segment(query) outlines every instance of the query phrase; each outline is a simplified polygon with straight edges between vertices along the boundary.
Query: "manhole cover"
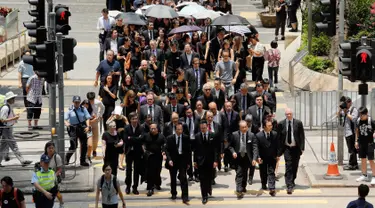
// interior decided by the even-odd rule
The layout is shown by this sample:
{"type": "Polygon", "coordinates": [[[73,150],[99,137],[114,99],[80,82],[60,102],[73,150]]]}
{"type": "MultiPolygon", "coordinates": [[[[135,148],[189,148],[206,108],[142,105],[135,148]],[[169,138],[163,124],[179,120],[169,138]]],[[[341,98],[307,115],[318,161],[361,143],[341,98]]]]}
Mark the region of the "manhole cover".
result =
{"type": "Polygon", "coordinates": [[[18,132],[13,134],[15,135],[14,136],[18,138],[34,138],[40,135],[38,132],[18,132]]]}

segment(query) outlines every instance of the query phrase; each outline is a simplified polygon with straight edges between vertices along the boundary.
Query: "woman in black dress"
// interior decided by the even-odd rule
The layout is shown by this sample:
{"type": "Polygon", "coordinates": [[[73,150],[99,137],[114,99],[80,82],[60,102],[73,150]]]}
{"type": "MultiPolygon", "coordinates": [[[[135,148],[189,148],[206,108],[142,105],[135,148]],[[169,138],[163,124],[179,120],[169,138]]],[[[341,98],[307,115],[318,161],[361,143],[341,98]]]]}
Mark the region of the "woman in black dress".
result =
{"type": "Polygon", "coordinates": [[[103,133],[102,138],[102,143],[103,151],[104,155],[103,156],[104,164],[110,164],[112,170],[112,174],[117,177],[117,168],[118,164],[119,150],[123,145],[123,141],[116,130],[116,123],[114,122],[110,122],[108,126],[109,126],[109,130],[103,133]]]}
{"type": "Polygon", "coordinates": [[[106,78],[103,86],[101,86],[99,93],[100,98],[102,98],[102,101],[105,107],[105,110],[103,116],[104,125],[104,129],[107,130],[107,126],[106,124],[108,119],[113,111],[115,107],[115,103],[117,99],[117,85],[113,84],[112,81],[112,75],[109,74],[106,78]]]}
{"type": "Polygon", "coordinates": [[[126,94],[124,99],[123,106],[123,115],[130,120],[129,115],[129,114],[133,112],[137,112],[138,114],[140,106],[138,101],[136,99],[136,95],[134,91],[133,90],[129,90],[126,94]]]}

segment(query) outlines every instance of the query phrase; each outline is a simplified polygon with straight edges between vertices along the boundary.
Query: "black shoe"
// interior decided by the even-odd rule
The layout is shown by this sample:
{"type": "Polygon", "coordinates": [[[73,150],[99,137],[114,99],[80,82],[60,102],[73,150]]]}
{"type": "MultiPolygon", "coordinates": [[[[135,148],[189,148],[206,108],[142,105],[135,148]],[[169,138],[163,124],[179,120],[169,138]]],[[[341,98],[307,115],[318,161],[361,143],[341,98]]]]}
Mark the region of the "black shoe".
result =
{"type": "Polygon", "coordinates": [[[208,195],[212,196],[212,188],[208,193],[208,195]]]}
{"type": "Polygon", "coordinates": [[[0,164],[0,167],[6,167],[4,165],[0,164]]]}
{"type": "Polygon", "coordinates": [[[81,161],[80,166],[83,166],[86,167],[90,165],[86,162],[82,162],[81,161]]]}
{"type": "Polygon", "coordinates": [[[182,200],[184,204],[188,204],[190,200],[187,198],[183,198],[182,200]]]}
{"type": "Polygon", "coordinates": [[[224,167],[224,171],[227,172],[229,171],[229,169],[226,165],[226,167],[224,167]]]}
{"type": "Polygon", "coordinates": [[[239,199],[243,198],[244,195],[243,192],[239,191],[236,191],[237,198],[239,199]]]}
{"type": "Polygon", "coordinates": [[[149,197],[153,195],[153,191],[152,190],[148,190],[147,195],[149,197]]]}
{"type": "Polygon", "coordinates": [[[252,185],[253,184],[253,180],[251,179],[249,179],[248,182],[249,185],[252,185]]]}
{"type": "Polygon", "coordinates": [[[278,37],[276,35],[275,40],[276,41],[278,41],[278,37]]]}
{"type": "Polygon", "coordinates": [[[188,180],[189,181],[193,181],[195,179],[193,177],[189,177],[188,180]]]}
{"type": "Polygon", "coordinates": [[[281,38],[282,41],[286,39],[285,38],[283,35],[281,38]]]}
{"type": "Polygon", "coordinates": [[[10,161],[10,159],[9,155],[6,155],[4,159],[6,162],[10,161]]]}
{"type": "Polygon", "coordinates": [[[212,180],[212,185],[216,185],[216,184],[215,180],[212,180]]]}
{"type": "Polygon", "coordinates": [[[243,188],[242,191],[242,193],[247,193],[247,189],[245,188],[243,188]]]}
{"type": "Polygon", "coordinates": [[[125,192],[126,194],[130,194],[130,187],[126,187],[125,192]]]}
{"type": "Polygon", "coordinates": [[[195,180],[195,182],[199,183],[200,182],[199,178],[196,177],[195,180]]]}
{"type": "Polygon", "coordinates": [[[96,151],[92,151],[94,152],[92,153],[94,158],[97,156],[97,152],[96,151]]]}
{"type": "Polygon", "coordinates": [[[274,197],[275,195],[276,197],[276,191],[274,190],[270,190],[269,194],[274,197]]]}
{"type": "Polygon", "coordinates": [[[203,198],[202,200],[202,204],[207,204],[208,200],[207,198],[203,198]]]}
{"type": "Polygon", "coordinates": [[[154,186],[156,190],[161,190],[161,186],[157,185],[154,186]]]}
{"type": "Polygon", "coordinates": [[[177,198],[177,196],[176,195],[172,195],[171,198],[172,200],[176,200],[177,198]]]}
{"type": "Polygon", "coordinates": [[[135,195],[139,195],[139,191],[135,188],[134,187],[132,193],[135,195]]]}
{"type": "Polygon", "coordinates": [[[267,190],[267,188],[268,190],[267,185],[263,184],[262,187],[263,190],[267,190]]]}
{"type": "Polygon", "coordinates": [[[290,32],[298,32],[298,29],[292,29],[290,30],[288,31],[290,32]]]}
{"type": "Polygon", "coordinates": [[[24,167],[32,163],[32,161],[26,160],[23,162],[22,163],[23,168],[24,167]]]}
{"type": "Polygon", "coordinates": [[[347,170],[357,170],[358,169],[358,165],[356,166],[346,165],[348,166],[346,166],[342,169],[347,170]]]}
{"type": "Polygon", "coordinates": [[[88,160],[91,165],[92,163],[91,156],[90,158],[89,156],[88,160]]]}
{"type": "Polygon", "coordinates": [[[293,189],[292,188],[288,188],[287,190],[287,194],[291,195],[293,191],[293,189]]]}

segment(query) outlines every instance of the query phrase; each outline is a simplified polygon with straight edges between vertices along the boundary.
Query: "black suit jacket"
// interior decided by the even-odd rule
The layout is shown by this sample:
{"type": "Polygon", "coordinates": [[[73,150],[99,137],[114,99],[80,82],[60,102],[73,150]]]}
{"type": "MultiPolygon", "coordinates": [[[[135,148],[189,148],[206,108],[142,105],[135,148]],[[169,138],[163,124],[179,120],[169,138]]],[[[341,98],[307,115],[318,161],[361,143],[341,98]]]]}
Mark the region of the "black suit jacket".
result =
{"type": "MultiPolygon", "coordinates": [[[[149,30],[147,29],[142,32],[142,33],[145,38],[146,44],[147,45],[149,45],[149,40],[150,42],[151,38],[149,35],[149,30]]],[[[157,38],[157,30],[154,29],[152,32],[153,32],[154,40],[158,39],[157,38]]]]}
{"type": "Polygon", "coordinates": [[[208,97],[206,97],[203,95],[197,98],[199,99],[196,100],[201,100],[203,105],[203,109],[207,110],[209,109],[208,106],[210,102],[216,102],[217,100],[216,96],[210,94],[210,96],[208,97]]]}
{"type": "Polygon", "coordinates": [[[190,68],[193,67],[193,60],[195,57],[199,58],[199,54],[194,52],[192,52],[192,56],[191,58],[190,65],[187,57],[187,56],[185,52],[183,52],[180,56],[180,68],[185,70],[185,71],[190,68]]]}
{"type": "MultiPolygon", "coordinates": [[[[164,120],[165,123],[171,121],[172,109],[172,108],[171,104],[168,104],[163,106],[164,120]]],[[[185,109],[184,105],[180,104],[177,104],[177,106],[176,110],[179,116],[180,117],[184,117],[185,113],[185,109]]]]}
{"type": "Polygon", "coordinates": [[[197,92],[202,92],[202,88],[203,86],[207,81],[206,73],[205,69],[201,68],[199,68],[200,76],[199,75],[200,81],[200,88],[198,89],[196,76],[195,71],[192,67],[185,72],[185,77],[188,82],[189,91],[192,97],[194,98],[200,96],[197,92]]]}
{"type": "Polygon", "coordinates": [[[216,93],[216,88],[212,88],[211,91],[211,95],[215,96],[216,98],[217,109],[220,111],[224,106],[225,100],[225,93],[224,91],[220,89],[219,91],[219,95],[217,98],[216,93]]]}
{"type": "Polygon", "coordinates": [[[239,92],[235,94],[235,98],[237,105],[238,107],[239,105],[239,111],[245,110],[244,111],[243,116],[247,114],[245,113],[249,113],[247,112],[246,112],[249,107],[255,104],[255,100],[251,93],[248,92],[246,98],[247,102],[246,103],[246,109],[242,109],[242,97],[243,95],[239,92]]]}
{"type": "Polygon", "coordinates": [[[193,141],[194,161],[199,166],[208,166],[212,167],[213,163],[215,162],[219,162],[219,158],[220,156],[218,146],[219,141],[216,140],[214,136],[210,133],[208,133],[208,141],[204,141],[204,138],[201,132],[200,132],[195,135],[195,139],[193,141]]]}
{"type": "Polygon", "coordinates": [[[132,149],[136,155],[141,155],[143,154],[142,143],[142,136],[144,132],[143,126],[137,125],[134,133],[132,127],[129,123],[129,125],[125,126],[124,134],[125,150],[125,154],[128,154],[132,149]]]}
{"type": "MultiPolygon", "coordinates": [[[[179,156],[178,148],[176,142],[176,134],[175,136],[174,134],[167,137],[166,138],[165,147],[165,151],[167,159],[165,164],[166,168],[169,168],[169,161],[173,162],[175,166],[179,156]]],[[[190,138],[188,135],[182,134],[181,142],[182,142],[182,159],[181,163],[186,165],[191,164],[191,149],[190,138]]]]}
{"type": "Polygon", "coordinates": [[[229,134],[230,135],[234,132],[239,130],[239,125],[240,117],[238,112],[234,111],[232,111],[229,120],[230,118],[230,123],[228,120],[228,115],[227,111],[221,112],[222,116],[223,114],[224,122],[222,124],[223,128],[228,130],[227,131],[228,137],[226,138],[229,138],[229,134]]]}
{"type": "MultiPolygon", "coordinates": [[[[111,49],[111,37],[109,37],[105,39],[104,46],[105,51],[107,51],[111,49]]],[[[118,37],[117,40],[117,50],[122,46],[124,42],[123,39],[123,38],[118,37]]]]}
{"type": "MultiPolygon", "coordinates": [[[[247,130],[246,137],[246,152],[248,157],[250,161],[255,160],[258,158],[259,151],[258,150],[258,145],[257,140],[254,134],[248,131],[247,130]]],[[[230,150],[232,154],[235,153],[237,153],[237,157],[241,157],[240,149],[241,145],[240,131],[235,131],[231,136],[230,144],[228,149],[230,150]]]]}
{"type": "MultiPolygon", "coordinates": [[[[146,60],[150,60],[151,55],[152,55],[154,54],[152,50],[150,49],[149,49],[145,51],[145,56],[146,60]]],[[[162,51],[159,49],[155,49],[156,51],[156,59],[159,61],[161,59],[162,51]]]]}
{"type": "MultiPolygon", "coordinates": [[[[292,124],[293,126],[293,136],[296,143],[296,146],[301,150],[301,154],[305,149],[305,135],[304,131],[303,124],[300,120],[294,119],[292,124]]],[[[279,136],[281,145],[281,153],[280,155],[284,153],[286,147],[285,143],[287,139],[287,128],[288,122],[287,124],[287,119],[285,119],[278,123],[278,129],[277,129],[279,136]]]]}
{"type": "Polygon", "coordinates": [[[263,131],[256,133],[257,144],[259,151],[259,157],[263,160],[272,159],[270,158],[274,159],[279,156],[279,151],[280,153],[279,146],[279,142],[278,138],[277,133],[276,131],[271,131],[270,133],[270,137],[271,138],[267,139],[264,131],[263,131]]]}
{"type": "Polygon", "coordinates": [[[212,39],[210,45],[210,49],[209,49],[211,54],[217,62],[216,58],[217,59],[219,52],[221,48],[221,46],[219,42],[217,37],[216,37],[212,39]]]}
{"type": "MultiPolygon", "coordinates": [[[[164,124],[163,117],[163,112],[160,106],[155,104],[154,105],[154,113],[153,111],[154,117],[154,121],[158,126],[161,129],[163,129],[164,124]]],[[[149,107],[146,103],[146,105],[142,105],[140,108],[140,123],[142,123],[143,124],[147,118],[148,113],[149,109],[149,107]]]]}
{"type": "Polygon", "coordinates": [[[259,117],[257,110],[258,112],[258,106],[256,105],[252,105],[254,106],[249,107],[247,113],[252,115],[253,119],[252,126],[253,124],[253,129],[256,131],[252,133],[258,133],[262,123],[266,118],[266,111],[270,111],[269,107],[263,105],[262,110],[262,120],[260,120],[260,115],[259,117]]]}
{"type": "MultiPolygon", "coordinates": [[[[165,122],[163,133],[164,136],[167,137],[171,135],[173,135],[173,123],[171,122],[167,122],[166,124],[165,122]]],[[[187,125],[184,122],[183,124],[183,134],[189,135],[189,133],[187,125]]]]}
{"type": "MultiPolygon", "coordinates": [[[[145,85],[146,83],[147,85],[147,79],[145,80],[144,78],[143,71],[139,69],[137,69],[134,74],[134,85],[136,88],[137,89],[141,89],[141,87],[145,85]]],[[[146,76],[154,72],[152,72],[152,71],[148,69],[146,72],[146,76]]]]}

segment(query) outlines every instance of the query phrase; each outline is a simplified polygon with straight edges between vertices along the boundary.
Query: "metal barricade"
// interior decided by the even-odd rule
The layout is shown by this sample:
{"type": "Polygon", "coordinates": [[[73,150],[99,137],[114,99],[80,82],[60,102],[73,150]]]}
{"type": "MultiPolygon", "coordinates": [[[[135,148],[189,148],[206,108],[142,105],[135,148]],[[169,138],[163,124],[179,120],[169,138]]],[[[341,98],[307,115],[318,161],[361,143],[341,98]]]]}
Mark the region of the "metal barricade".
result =
{"type": "MultiPolygon", "coordinates": [[[[338,144],[337,138],[338,138],[337,134],[338,132],[337,130],[339,123],[336,118],[335,121],[324,122],[321,127],[321,148],[320,146],[321,154],[321,159],[324,161],[328,161],[329,157],[330,148],[330,144],[333,142],[337,148],[338,144]]],[[[344,148],[344,161],[348,161],[349,159],[349,155],[347,147],[345,143],[344,148]]],[[[344,139],[346,138],[341,138],[344,139]]],[[[346,143],[345,141],[343,142],[346,143]]]]}
{"type": "MultiPolygon", "coordinates": [[[[296,91],[296,94],[294,98],[294,118],[301,120],[306,128],[314,129],[319,129],[323,127],[326,122],[331,122],[338,118],[336,115],[339,109],[340,104],[337,91],[310,92],[308,91],[296,91]]],[[[361,95],[354,91],[344,91],[343,94],[351,98],[354,106],[358,108],[361,103],[361,95]]],[[[371,113],[372,99],[368,99],[367,107],[371,113]]],[[[372,91],[368,93],[373,93],[372,91]]]]}

